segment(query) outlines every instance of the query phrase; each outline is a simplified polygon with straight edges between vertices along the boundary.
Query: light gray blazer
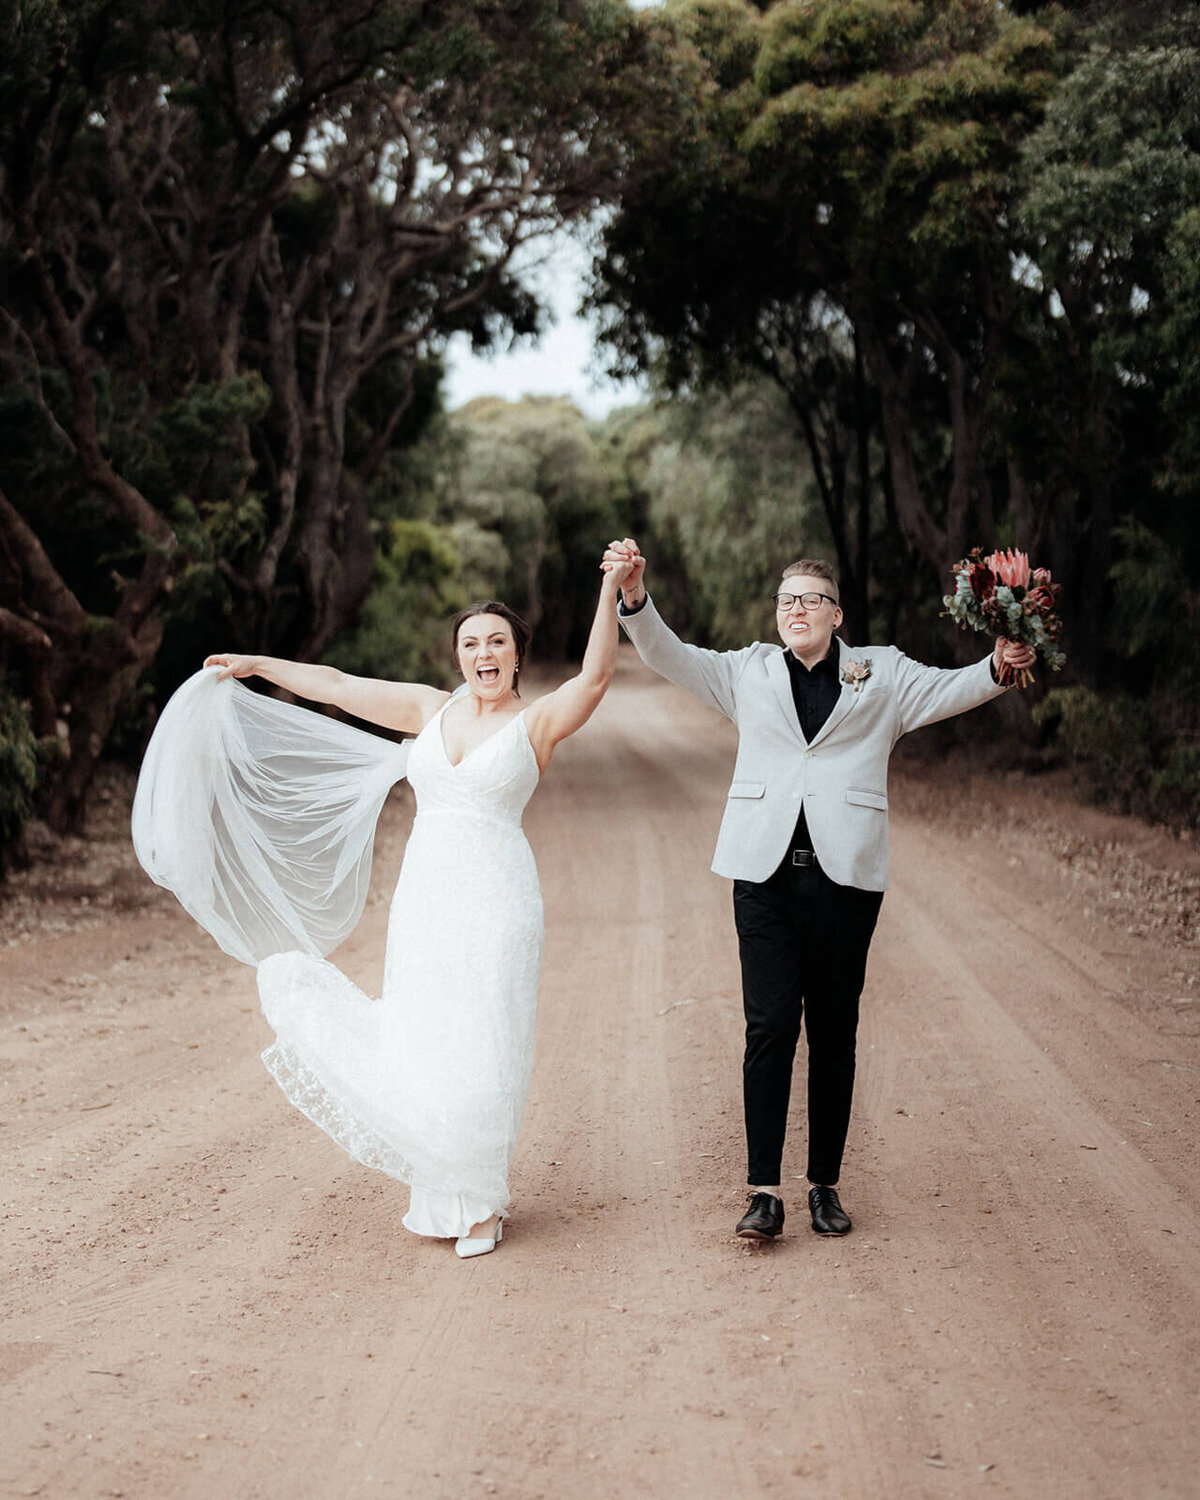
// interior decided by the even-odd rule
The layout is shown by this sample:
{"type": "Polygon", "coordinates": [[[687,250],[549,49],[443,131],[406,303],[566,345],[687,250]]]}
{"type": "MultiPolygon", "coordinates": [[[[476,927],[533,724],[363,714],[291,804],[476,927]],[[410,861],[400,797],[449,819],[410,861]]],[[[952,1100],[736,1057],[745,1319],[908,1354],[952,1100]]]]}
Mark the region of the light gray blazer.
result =
{"type": "Polygon", "coordinates": [[[716,652],[682,642],[660,618],[651,599],[621,622],[643,660],[654,670],[726,715],[737,725],[739,736],[737,759],[712,866],[717,875],[762,882],[774,872],[787,849],[802,805],[819,864],[834,882],[867,890],[884,891],[888,877],[887,769],[891,750],[903,734],[962,712],[1001,695],[1006,690],[993,682],[988,659],[960,669],[937,669],[912,661],[894,646],[850,648],[837,637],[839,677],[851,661],[869,663],[870,673],[857,689],[843,680],[839,697],[826,723],[809,745],[800,730],[783,645],[756,643],[737,651],[716,652]]]}

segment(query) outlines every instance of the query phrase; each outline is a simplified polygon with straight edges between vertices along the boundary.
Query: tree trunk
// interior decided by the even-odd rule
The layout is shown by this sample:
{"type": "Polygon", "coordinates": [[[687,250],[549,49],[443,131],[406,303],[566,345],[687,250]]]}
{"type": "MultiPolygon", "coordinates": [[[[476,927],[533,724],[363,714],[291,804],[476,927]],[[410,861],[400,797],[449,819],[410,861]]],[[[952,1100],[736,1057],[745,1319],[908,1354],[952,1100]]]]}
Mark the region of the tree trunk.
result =
{"type": "Polygon", "coordinates": [[[54,782],[40,812],[56,833],[80,833],[85,826],[89,796],[95,773],[118,714],[155,658],[162,640],[162,619],[156,616],[134,636],[113,627],[97,638],[81,659],[69,689],[69,756],[62,773],[54,782]]]}
{"type": "Polygon", "coordinates": [[[862,342],[865,363],[879,391],[882,427],[889,460],[893,500],[902,531],[917,551],[941,573],[953,562],[947,534],[932,517],[924,498],[919,473],[908,435],[913,425],[909,387],[916,374],[914,356],[910,355],[903,376],[893,368],[880,333],[864,320],[857,320],[855,325],[862,342]]]}

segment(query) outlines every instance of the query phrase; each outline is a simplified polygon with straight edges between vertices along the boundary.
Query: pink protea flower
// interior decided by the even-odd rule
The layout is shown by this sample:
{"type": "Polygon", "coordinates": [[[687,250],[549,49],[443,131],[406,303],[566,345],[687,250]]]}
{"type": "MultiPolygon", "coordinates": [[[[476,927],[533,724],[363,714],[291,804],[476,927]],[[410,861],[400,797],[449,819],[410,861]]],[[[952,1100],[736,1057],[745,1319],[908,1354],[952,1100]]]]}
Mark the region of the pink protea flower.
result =
{"type": "Polygon", "coordinates": [[[997,581],[1010,587],[1027,588],[1030,581],[1030,568],[1027,554],[1010,550],[1003,552],[997,551],[984,560],[996,577],[997,581]]]}

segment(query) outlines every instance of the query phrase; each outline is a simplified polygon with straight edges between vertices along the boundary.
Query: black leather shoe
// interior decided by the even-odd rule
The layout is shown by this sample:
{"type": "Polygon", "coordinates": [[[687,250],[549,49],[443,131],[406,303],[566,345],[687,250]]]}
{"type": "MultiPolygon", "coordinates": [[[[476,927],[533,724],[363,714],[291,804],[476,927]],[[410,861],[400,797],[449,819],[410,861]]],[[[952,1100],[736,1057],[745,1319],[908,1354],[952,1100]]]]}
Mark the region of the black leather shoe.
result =
{"type": "Polygon", "coordinates": [[[818,1185],[811,1188],[808,1197],[813,1230],[822,1235],[844,1235],[851,1231],[851,1220],[842,1208],[836,1188],[818,1185]]]}
{"type": "Polygon", "coordinates": [[[781,1233],[785,1215],[782,1200],[766,1192],[747,1195],[750,1207],[736,1226],[736,1234],[741,1237],[764,1240],[773,1239],[781,1233]]]}

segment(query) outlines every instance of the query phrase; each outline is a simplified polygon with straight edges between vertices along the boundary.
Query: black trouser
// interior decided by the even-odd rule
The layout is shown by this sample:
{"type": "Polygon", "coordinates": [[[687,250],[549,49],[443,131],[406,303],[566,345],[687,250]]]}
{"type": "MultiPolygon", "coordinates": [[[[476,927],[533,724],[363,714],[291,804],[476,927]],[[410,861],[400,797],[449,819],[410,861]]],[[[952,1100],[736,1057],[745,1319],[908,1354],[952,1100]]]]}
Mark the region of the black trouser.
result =
{"type": "Polygon", "coordinates": [[[780,1183],[793,1062],[803,1018],[808,1050],[808,1178],[830,1186],[838,1182],[850,1115],[855,1068],[856,1029],[868,953],[883,894],[837,885],[816,866],[793,866],[790,853],[767,882],[734,881],[733,898],[742,970],[746,1036],[743,1076],[749,1185],[780,1183]]]}

